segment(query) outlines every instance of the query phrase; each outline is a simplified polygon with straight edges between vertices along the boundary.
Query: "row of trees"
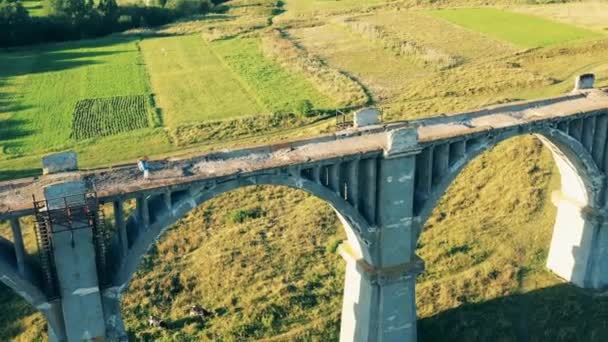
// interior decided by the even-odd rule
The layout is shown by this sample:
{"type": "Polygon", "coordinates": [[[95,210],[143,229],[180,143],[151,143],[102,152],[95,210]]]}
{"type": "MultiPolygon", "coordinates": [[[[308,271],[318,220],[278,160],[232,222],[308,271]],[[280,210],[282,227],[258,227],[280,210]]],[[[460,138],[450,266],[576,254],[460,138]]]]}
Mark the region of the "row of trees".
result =
{"type": "Polygon", "coordinates": [[[227,0],[158,0],[158,6],[118,6],[115,0],[44,0],[44,6],[47,16],[32,17],[19,0],[0,0],[0,47],[87,38],[95,37],[132,28],[163,25],[179,17],[195,14],[203,14],[213,10],[218,10],[218,5],[227,0]]]}

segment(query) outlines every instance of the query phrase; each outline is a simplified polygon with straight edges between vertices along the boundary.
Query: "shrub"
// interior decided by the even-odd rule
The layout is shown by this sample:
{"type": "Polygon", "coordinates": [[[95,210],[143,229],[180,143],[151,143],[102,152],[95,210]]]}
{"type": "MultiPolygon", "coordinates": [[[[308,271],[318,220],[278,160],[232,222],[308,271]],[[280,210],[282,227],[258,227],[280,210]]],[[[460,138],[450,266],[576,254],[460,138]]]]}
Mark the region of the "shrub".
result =
{"type": "Polygon", "coordinates": [[[300,101],[296,103],[294,110],[295,113],[301,116],[309,117],[314,115],[314,113],[313,109],[314,109],[313,105],[311,101],[307,99],[300,101]]]}
{"type": "Polygon", "coordinates": [[[253,219],[258,218],[262,216],[262,210],[258,207],[254,207],[256,208],[244,209],[240,209],[233,211],[231,215],[232,221],[234,223],[242,223],[249,219],[253,219]]]}
{"type": "Polygon", "coordinates": [[[182,15],[187,15],[197,13],[205,13],[210,11],[214,4],[209,0],[167,0],[167,7],[173,9],[178,13],[182,15]]]}

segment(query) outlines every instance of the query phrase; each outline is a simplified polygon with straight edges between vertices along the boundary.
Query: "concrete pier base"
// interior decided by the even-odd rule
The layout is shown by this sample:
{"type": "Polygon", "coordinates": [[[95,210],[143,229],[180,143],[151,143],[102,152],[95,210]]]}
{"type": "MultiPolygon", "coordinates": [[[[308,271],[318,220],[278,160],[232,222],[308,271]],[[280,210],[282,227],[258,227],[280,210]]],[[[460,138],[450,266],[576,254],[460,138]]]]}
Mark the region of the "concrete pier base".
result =
{"type": "Polygon", "coordinates": [[[418,259],[414,262],[387,269],[377,269],[353,255],[347,243],[340,246],[340,253],[346,261],[346,273],[340,335],[340,341],[344,342],[359,341],[381,342],[390,341],[413,342],[417,340],[415,289],[416,276],[423,271],[423,263],[418,259]]]}

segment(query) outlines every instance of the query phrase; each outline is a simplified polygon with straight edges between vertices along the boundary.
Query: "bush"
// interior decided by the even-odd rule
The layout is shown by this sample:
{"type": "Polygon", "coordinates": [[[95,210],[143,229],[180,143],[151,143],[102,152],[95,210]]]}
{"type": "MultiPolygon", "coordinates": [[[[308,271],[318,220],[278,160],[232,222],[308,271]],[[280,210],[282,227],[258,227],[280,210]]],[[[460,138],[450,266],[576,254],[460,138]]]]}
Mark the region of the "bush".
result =
{"type": "Polygon", "coordinates": [[[262,213],[262,210],[258,207],[254,207],[256,208],[244,209],[240,209],[233,211],[231,215],[233,224],[234,223],[242,223],[249,219],[253,219],[261,217],[262,213]]]}
{"type": "Polygon", "coordinates": [[[311,101],[307,99],[306,100],[302,100],[297,103],[294,109],[295,113],[301,116],[309,117],[314,115],[314,110],[313,112],[314,107],[311,101]]]}
{"type": "Polygon", "coordinates": [[[183,15],[195,14],[202,13],[206,13],[210,11],[213,7],[213,3],[209,0],[167,0],[167,7],[175,10],[178,14],[183,15]]]}

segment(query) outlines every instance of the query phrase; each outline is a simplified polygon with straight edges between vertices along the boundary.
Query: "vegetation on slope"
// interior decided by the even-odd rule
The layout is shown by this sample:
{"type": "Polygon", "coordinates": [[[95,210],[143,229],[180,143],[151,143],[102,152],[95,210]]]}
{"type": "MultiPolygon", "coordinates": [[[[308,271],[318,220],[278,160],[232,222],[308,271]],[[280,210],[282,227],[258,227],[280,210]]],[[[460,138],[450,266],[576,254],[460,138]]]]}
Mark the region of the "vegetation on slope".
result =
{"type": "MultiPolygon", "coordinates": [[[[549,47],[521,51],[506,40],[500,41],[417,10],[404,10],[413,4],[407,1],[338,1],[300,0],[288,2],[237,0],[227,14],[191,20],[158,30],[159,38],[153,33],[15,50],[0,53],[0,62],[9,66],[0,77],[0,179],[38,172],[39,154],[45,152],[43,140],[55,148],[72,147],[78,151],[83,165],[101,165],[139,156],[188,149],[197,152],[241,144],[266,142],[333,130],[332,123],[287,115],[209,122],[210,113],[236,113],[242,103],[222,103],[209,100],[218,94],[208,80],[217,80],[230,73],[251,88],[240,99],[279,112],[298,99],[308,98],[328,108],[338,105],[304,72],[297,69],[298,59],[270,61],[261,49],[273,33],[268,27],[282,29],[299,50],[297,57],[313,56],[331,70],[340,70],[367,89],[388,120],[420,117],[516,99],[561,94],[571,89],[573,76],[580,72],[598,71],[600,85],[608,83],[608,40],[600,36],[592,42],[559,42],[549,47]],[[182,115],[181,139],[169,140],[164,130],[150,129],[63,145],[63,135],[69,134],[70,108],[58,110],[57,97],[73,101],[88,98],[152,93],[157,100],[184,92],[182,103],[159,102],[164,114],[182,115]],[[464,57],[461,65],[448,69],[417,63],[395,53],[386,37],[464,57]],[[383,35],[363,35],[342,25],[344,19],[382,30],[383,35]],[[56,116],[62,132],[50,128],[43,132],[18,129],[49,123],[56,116]],[[133,37],[140,39],[152,88],[147,83],[133,37]],[[295,79],[296,89],[286,97],[275,88],[295,79]],[[216,53],[226,68],[220,70],[209,54],[216,53]],[[71,83],[80,93],[73,97],[63,86],[71,83]],[[34,82],[46,82],[39,92],[31,91],[34,82]],[[114,84],[115,66],[124,81],[114,84]],[[241,142],[227,140],[254,134],[241,142]],[[175,60],[163,57],[163,47],[175,60]],[[208,94],[203,99],[188,94],[208,94]],[[181,105],[191,114],[179,111],[181,105]]],[[[132,335],[144,340],[335,340],[338,328],[343,276],[342,262],[333,251],[344,236],[332,211],[318,200],[286,188],[248,188],[211,200],[169,231],[146,260],[125,299],[124,314],[132,335]],[[217,315],[205,323],[186,317],[189,304],[199,304],[217,311],[217,315]],[[149,328],[144,321],[150,313],[168,319],[170,330],[149,328]]],[[[605,341],[608,337],[604,323],[608,301],[598,293],[566,286],[544,269],[554,215],[548,194],[559,183],[548,152],[533,138],[522,138],[501,144],[466,168],[440,203],[421,238],[418,252],[426,261],[427,270],[418,280],[419,334],[424,341],[548,340],[563,341],[605,341]]],[[[0,340],[34,340],[45,329],[40,316],[26,309],[0,315],[0,340]]],[[[26,308],[21,300],[6,297],[15,308],[26,308]]],[[[10,237],[7,225],[0,224],[0,235],[10,237]]]]}

